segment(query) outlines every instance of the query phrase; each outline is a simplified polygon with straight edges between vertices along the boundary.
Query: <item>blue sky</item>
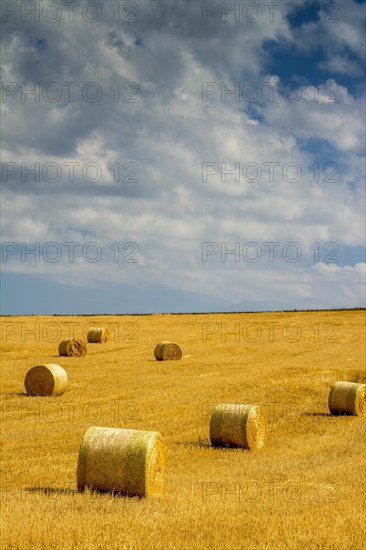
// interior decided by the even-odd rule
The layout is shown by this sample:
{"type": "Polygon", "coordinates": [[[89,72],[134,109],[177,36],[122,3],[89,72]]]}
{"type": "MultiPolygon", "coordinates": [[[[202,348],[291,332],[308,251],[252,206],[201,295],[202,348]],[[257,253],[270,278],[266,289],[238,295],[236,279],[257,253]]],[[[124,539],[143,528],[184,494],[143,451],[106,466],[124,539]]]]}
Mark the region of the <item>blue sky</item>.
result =
{"type": "Polygon", "coordinates": [[[225,15],[223,2],[130,2],[76,2],[72,11],[62,2],[2,2],[2,255],[2,314],[146,313],[151,312],[239,311],[365,307],[365,86],[365,2],[312,2],[301,0],[291,3],[239,2],[236,13],[225,15]]]}

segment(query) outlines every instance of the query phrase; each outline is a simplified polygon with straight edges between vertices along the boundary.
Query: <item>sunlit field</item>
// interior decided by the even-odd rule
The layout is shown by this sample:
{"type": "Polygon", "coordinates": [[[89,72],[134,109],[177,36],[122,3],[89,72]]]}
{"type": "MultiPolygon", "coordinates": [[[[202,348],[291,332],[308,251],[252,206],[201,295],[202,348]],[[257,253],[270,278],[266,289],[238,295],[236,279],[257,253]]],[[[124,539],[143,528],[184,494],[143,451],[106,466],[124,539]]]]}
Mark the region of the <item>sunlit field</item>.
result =
{"type": "Polygon", "coordinates": [[[235,314],[155,315],[137,316],[3,317],[1,380],[2,402],[1,545],[4,550],[135,549],[218,549],[304,549],[361,550],[365,544],[365,489],[366,441],[365,418],[330,415],[326,404],[331,385],[339,379],[365,383],[365,310],[235,314]],[[92,425],[160,431],[166,442],[165,488],[162,496],[149,499],[131,498],[93,492],[77,493],[76,470],[80,442],[86,429],[92,425]],[[261,404],[266,414],[268,429],[264,448],[256,451],[211,447],[209,437],[209,416],[217,403],[261,404]],[[31,366],[57,362],[69,375],[69,389],[60,397],[27,397],[23,379],[31,366]],[[86,357],[58,357],[58,341],[74,336],[85,338],[89,326],[109,327],[111,338],[107,344],[89,344],[86,357]],[[183,354],[181,361],[155,361],[153,351],[160,340],[171,340],[180,344],[183,354]]]}

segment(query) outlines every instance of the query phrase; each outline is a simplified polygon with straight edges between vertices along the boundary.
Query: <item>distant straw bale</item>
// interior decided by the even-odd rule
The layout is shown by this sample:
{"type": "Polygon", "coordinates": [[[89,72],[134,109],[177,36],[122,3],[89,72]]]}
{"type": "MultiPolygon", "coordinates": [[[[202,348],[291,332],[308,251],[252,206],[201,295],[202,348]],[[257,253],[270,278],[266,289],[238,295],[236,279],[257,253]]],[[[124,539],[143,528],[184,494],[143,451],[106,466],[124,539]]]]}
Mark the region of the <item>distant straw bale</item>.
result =
{"type": "Polygon", "coordinates": [[[87,351],[87,346],[84,340],[77,338],[70,338],[72,339],[67,339],[60,342],[58,351],[60,356],[65,356],[82,357],[86,355],[87,351]]]}
{"type": "Polygon", "coordinates": [[[239,447],[247,449],[259,449],[263,447],[266,433],[266,421],[264,413],[261,407],[256,405],[240,404],[218,404],[215,408],[211,416],[210,425],[210,438],[212,446],[222,446],[239,447]]]}
{"type": "Polygon", "coordinates": [[[156,345],[154,351],[154,355],[157,361],[165,360],[180,360],[182,356],[182,352],[180,346],[175,343],[167,341],[163,341],[156,345]]]}
{"type": "Polygon", "coordinates": [[[60,396],[66,391],[68,384],[68,376],[66,371],[60,366],[56,364],[46,364],[35,366],[28,371],[24,380],[24,385],[27,393],[31,396],[60,396]]]}
{"type": "Polygon", "coordinates": [[[328,403],[329,411],[334,415],[344,415],[348,414],[351,415],[366,416],[366,384],[355,383],[344,381],[339,381],[334,384],[329,392],[328,403]]]}
{"type": "Polygon", "coordinates": [[[110,336],[110,334],[107,328],[95,327],[89,329],[87,335],[87,339],[89,343],[105,343],[109,340],[110,336]]]}
{"type": "Polygon", "coordinates": [[[80,447],[77,471],[77,490],[82,491],[87,488],[133,496],[147,497],[163,493],[164,477],[165,455],[164,439],[159,432],[101,427],[90,427],[85,433],[80,447]]]}

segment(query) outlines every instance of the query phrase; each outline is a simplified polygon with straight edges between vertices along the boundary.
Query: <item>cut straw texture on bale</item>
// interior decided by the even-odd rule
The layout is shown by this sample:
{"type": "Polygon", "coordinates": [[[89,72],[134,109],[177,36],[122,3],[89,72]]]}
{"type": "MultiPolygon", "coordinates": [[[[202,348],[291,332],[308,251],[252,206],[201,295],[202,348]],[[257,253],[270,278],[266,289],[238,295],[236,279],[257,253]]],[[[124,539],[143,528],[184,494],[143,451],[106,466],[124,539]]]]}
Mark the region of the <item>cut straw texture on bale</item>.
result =
{"type": "Polygon", "coordinates": [[[266,421],[264,413],[260,406],[244,404],[218,404],[215,408],[211,416],[210,425],[210,438],[212,446],[222,446],[239,447],[247,449],[259,449],[263,447],[266,433],[266,421]]]}
{"type": "Polygon", "coordinates": [[[88,330],[87,339],[89,343],[105,343],[109,340],[110,336],[108,329],[104,328],[97,328],[95,327],[88,330]]]}
{"type": "Polygon", "coordinates": [[[164,360],[180,360],[182,356],[182,351],[178,344],[171,342],[167,341],[163,341],[155,346],[154,353],[155,359],[159,361],[164,360]]]}
{"type": "Polygon", "coordinates": [[[68,384],[68,376],[66,371],[60,366],[56,364],[46,364],[35,366],[28,371],[24,380],[25,391],[31,396],[58,396],[63,394],[67,388],[68,384]]]}
{"type": "Polygon", "coordinates": [[[59,356],[65,356],[82,357],[86,355],[87,351],[87,347],[85,341],[81,339],[77,338],[74,338],[61,341],[59,345],[59,356]]]}
{"type": "Polygon", "coordinates": [[[351,415],[366,416],[366,384],[355,383],[344,381],[339,381],[334,384],[329,392],[328,401],[328,406],[331,414],[336,415],[338,414],[343,415],[351,415]]]}
{"type": "Polygon", "coordinates": [[[147,497],[163,493],[165,457],[165,447],[163,438],[159,432],[101,427],[90,427],[85,433],[80,446],[77,471],[77,490],[82,491],[87,488],[133,496],[147,497]]]}

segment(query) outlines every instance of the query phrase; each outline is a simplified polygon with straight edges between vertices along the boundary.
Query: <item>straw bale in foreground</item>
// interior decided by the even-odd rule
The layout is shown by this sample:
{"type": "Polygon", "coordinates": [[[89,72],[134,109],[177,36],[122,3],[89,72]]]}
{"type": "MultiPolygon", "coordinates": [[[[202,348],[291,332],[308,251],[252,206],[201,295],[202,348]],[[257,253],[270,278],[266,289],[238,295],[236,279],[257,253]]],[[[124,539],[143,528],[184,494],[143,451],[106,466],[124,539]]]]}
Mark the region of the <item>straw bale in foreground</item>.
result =
{"type": "Polygon", "coordinates": [[[79,491],[83,491],[86,487],[103,491],[109,491],[130,496],[147,497],[160,494],[163,490],[165,456],[163,438],[159,432],[101,427],[90,427],[85,433],[80,447],[77,471],[77,486],[79,491]]]}

